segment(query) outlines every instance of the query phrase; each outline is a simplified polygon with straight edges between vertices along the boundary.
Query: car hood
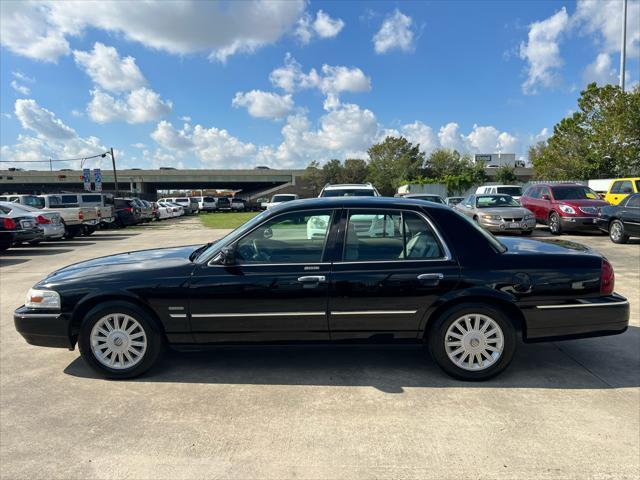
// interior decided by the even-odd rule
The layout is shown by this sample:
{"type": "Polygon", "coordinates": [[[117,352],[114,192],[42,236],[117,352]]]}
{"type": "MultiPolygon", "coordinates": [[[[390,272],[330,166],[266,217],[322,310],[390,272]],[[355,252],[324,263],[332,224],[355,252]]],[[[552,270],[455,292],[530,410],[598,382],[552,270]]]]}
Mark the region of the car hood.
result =
{"type": "Polygon", "coordinates": [[[136,251],[97,258],[67,266],[50,274],[43,282],[47,283],[70,279],[76,277],[85,278],[89,276],[114,274],[136,270],[153,270],[180,266],[191,263],[189,256],[199,245],[136,251]]]}
{"type": "Polygon", "coordinates": [[[599,255],[588,247],[579,243],[560,239],[527,239],[515,237],[499,237],[500,242],[507,247],[507,254],[576,254],[588,254],[599,255]]]}
{"type": "Polygon", "coordinates": [[[524,207],[496,207],[492,208],[480,208],[476,210],[480,214],[499,215],[504,218],[508,218],[521,217],[528,214],[532,214],[532,212],[524,207]]]}
{"type": "Polygon", "coordinates": [[[600,207],[610,205],[610,203],[606,201],[602,200],[594,199],[576,199],[572,200],[556,200],[556,203],[560,203],[572,206],[579,206],[577,207],[583,206],[600,207]]]}

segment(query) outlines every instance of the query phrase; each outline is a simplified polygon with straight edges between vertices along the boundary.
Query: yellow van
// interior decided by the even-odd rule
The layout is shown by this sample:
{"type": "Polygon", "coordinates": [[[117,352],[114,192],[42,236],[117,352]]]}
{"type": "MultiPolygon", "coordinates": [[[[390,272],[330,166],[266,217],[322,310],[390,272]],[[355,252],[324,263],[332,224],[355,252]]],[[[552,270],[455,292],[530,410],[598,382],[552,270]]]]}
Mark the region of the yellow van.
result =
{"type": "Polygon", "coordinates": [[[632,178],[623,178],[615,179],[612,181],[608,191],[606,194],[604,199],[611,204],[615,205],[621,202],[627,195],[640,192],[640,177],[634,177],[632,178]]]}

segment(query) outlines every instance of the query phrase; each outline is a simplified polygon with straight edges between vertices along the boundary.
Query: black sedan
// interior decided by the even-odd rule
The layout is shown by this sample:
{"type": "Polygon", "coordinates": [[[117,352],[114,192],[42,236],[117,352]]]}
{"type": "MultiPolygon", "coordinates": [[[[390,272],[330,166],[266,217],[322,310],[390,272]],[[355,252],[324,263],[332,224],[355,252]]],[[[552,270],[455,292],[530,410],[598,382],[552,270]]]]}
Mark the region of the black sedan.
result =
{"type": "Polygon", "coordinates": [[[52,273],[29,291],[25,305],[16,310],[14,317],[16,328],[30,344],[73,349],[77,342],[82,356],[93,369],[109,378],[129,378],[143,373],[156,362],[167,342],[175,346],[248,343],[399,342],[427,345],[437,364],[448,374],[464,380],[484,380],[504,370],[513,358],[518,336],[527,342],[624,333],[629,323],[629,302],[614,292],[614,270],[605,258],[582,245],[560,240],[546,242],[519,238],[497,239],[465,217],[447,207],[418,200],[375,197],[338,197],[287,202],[262,213],[215,243],[200,246],[147,250],[105,257],[75,264],[52,273]]]}
{"type": "Polygon", "coordinates": [[[640,193],[629,195],[618,204],[602,207],[599,211],[596,221],[599,228],[609,234],[611,240],[615,243],[627,243],[630,237],[640,237],[640,193]]]}

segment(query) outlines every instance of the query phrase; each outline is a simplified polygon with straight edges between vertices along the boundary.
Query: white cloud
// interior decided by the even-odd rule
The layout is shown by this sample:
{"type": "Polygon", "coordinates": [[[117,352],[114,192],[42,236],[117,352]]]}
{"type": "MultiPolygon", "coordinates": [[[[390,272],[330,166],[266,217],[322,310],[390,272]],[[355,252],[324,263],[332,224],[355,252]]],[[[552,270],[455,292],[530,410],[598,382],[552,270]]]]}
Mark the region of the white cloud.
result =
{"type": "Polygon", "coordinates": [[[438,134],[439,143],[441,147],[458,150],[459,152],[482,153],[518,153],[519,139],[507,132],[502,132],[493,126],[484,126],[474,125],[471,131],[466,135],[460,132],[460,128],[457,123],[452,122],[441,127],[438,134]]]}
{"type": "Polygon", "coordinates": [[[595,82],[600,85],[612,84],[616,84],[618,80],[617,68],[613,67],[610,55],[606,53],[600,53],[593,62],[586,67],[582,77],[585,84],[592,82],[595,82]]]}
{"type": "Polygon", "coordinates": [[[83,112],[76,109],[72,109],[71,111],[71,115],[75,117],[81,117],[83,116],[83,112]]]}
{"type": "Polygon", "coordinates": [[[291,112],[294,107],[294,102],[291,94],[284,95],[280,95],[270,92],[265,92],[258,90],[253,90],[249,92],[237,92],[232,101],[232,105],[237,108],[242,107],[246,107],[250,115],[258,118],[281,119],[291,112]]]}
{"type": "Polygon", "coordinates": [[[35,100],[31,99],[18,99],[15,103],[15,114],[24,129],[32,130],[40,137],[48,139],[63,140],[70,139],[77,137],[77,133],[70,127],[64,124],[61,120],[57,118],[53,112],[39,106],[35,100]]]}
{"type": "Polygon", "coordinates": [[[419,144],[422,151],[429,153],[438,147],[438,139],[432,128],[417,120],[416,122],[402,126],[400,134],[412,143],[419,144]]]}
{"type": "Polygon", "coordinates": [[[326,95],[344,92],[366,92],[371,90],[371,80],[360,68],[354,67],[323,65],[319,74],[314,67],[307,73],[303,72],[301,66],[291,55],[287,54],[284,61],[284,66],[273,70],[270,75],[270,80],[273,85],[287,92],[293,92],[297,90],[316,88],[326,95]]]}
{"type": "Polygon", "coordinates": [[[387,53],[388,51],[397,49],[406,52],[410,52],[414,50],[414,39],[415,35],[412,18],[404,14],[397,9],[392,14],[386,17],[377,33],[373,36],[374,49],[376,53],[380,54],[387,53]]]}
{"type": "Polygon", "coordinates": [[[321,38],[332,38],[338,35],[343,28],[345,24],[342,19],[334,19],[322,10],[317,10],[315,21],[310,14],[306,13],[298,20],[294,33],[295,35],[302,44],[306,44],[310,42],[315,35],[321,38]]]}
{"type": "Polygon", "coordinates": [[[48,9],[43,5],[27,2],[6,2],[0,2],[0,37],[2,45],[18,55],[47,62],[56,62],[59,56],[69,54],[70,50],[68,42],[64,37],[64,32],[56,25],[51,20],[48,9]]]}
{"type": "MultiPolygon", "coordinates": [[[[35,136],[20,134],[17,139],[17,143],[13,145],[3,145],[0,154],[3,160],[21,161],[19,160],[45,161],[50,158],[73,158],[85,156],[91,156],[106,150],[98,138],[92,136],[85,138],[80,137],[73,128],[66,125],[52,112],[42,107],[33,99],[18,99],[15,103],[15,114],[23,129],[33,131],[35,136]]],[[[67,166],[77,168],[78,164],[57,164],[61,168],[67,166]]],[[[34,168],[42,167],[42,165],[34,164],[34,168]]],[[[17,162],[14,166],[22,166],[17,162]]]]}
{"type": "Polygon", "coordinates": [[[260,0],[225,2],[215,2],[191,0],[179,2],[136,2],[134,6],[129,2],[95,2],[75,1],[53,2],[2,2],[1,38],[3,44],[14,53],[46,61],[56,61],[58,56],[70,54],[69,45],[65,36],[80,35],[88,28],[94,28],[121,35],[126,39],[138,42],[149,48],[181,55],[205,52],[212,58],[223,61],[230,56],[242,52],[252,52],[264,46],[275,42],[292,28],[304,10],[306,4],[301,0],[288,0],[284,1],[260,0]]]}
{"type": "Polygon", "coordinates": [[[17,80],[28,83],[35,83],[35,78],[31,77],[28,76],[18,71],[13,71],[12,74],[17,80]]]}
{"type": "Polygon", "coordinates": [[[140,149],[144,149],[146,148],[146,144],[139,142],[129,145],[134,148],[140,149]]]}
{"type": "Polygon", "coordinates": [[[566,30],[569,24],[569,17],[564,7],[550,17],[542,21],[532,23],[529,28],[528,43],[522,42],[520,46],[520,58],[528,63],[527,79],[522,85],[522,89],[525,94],[536,94],[538,86],[549,87],[557,82],[557,69],[564,65],[560,55],[559,42],[561,36],[566,30]]]}
{"type": "Polygon", "coordinates": [[[182,116],[178,118],[181,119],[179,120],[186,122],[191,122],[191,117],[189,116],[182,116]]]}
{"type": "Polygon", "coordinates": [[[161,117],[170,113],[172,109],[172,102],[168,101],[162,100],[158,94],[152,90],[143,87],[132,91],[125,97],[121,98],[114,97],[109,94],[97,89],[91,91],[92,99],[87,107],[87,111],[91,119],[98,123],[108,123],[116,121],[124,121],[131,124],[135,124],[158,120],[161,117]]]}
{"type": "Polygon", "coordinates": [[[91,78],[95,84],[108,91],[117,92],[129,91],[146,86],[146,81],[140,70],[136,64],[134,57],[129,56],[121,58],[118,52],[114,47],[106,46],[99,42],[95,42],[92,52],[74,51],[73,53],[76,64],[84,69],[91,78]]]}
{"type": "Polygon", "coordinates": [[[10,84],[13,89],[17,92],[21,94],[26,96],[30,94],[30,88],[24,85],[19,84],[16,80],[12,80],[10,84]]]}

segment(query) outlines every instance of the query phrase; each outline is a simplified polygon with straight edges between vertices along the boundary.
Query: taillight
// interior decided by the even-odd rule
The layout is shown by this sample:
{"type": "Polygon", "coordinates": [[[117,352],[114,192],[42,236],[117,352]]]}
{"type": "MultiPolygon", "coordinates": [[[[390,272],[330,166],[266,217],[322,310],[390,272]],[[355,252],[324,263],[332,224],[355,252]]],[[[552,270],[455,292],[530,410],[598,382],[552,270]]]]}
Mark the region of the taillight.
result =
{"type": "Polygon", "coordinates": [[[601,295],[609,295],[613,293],[614,289],[615,280],[615,276],[613,268],[609,261],[605,258],[603,258],[602,262],[600,284],[600,291],[601,295]]]}
{"type": "Polygon", "coordinates": [[[80,211],[79,214],[79,220],[84,220],[84,216],[83,212],[80,211]]]}
{"type": "Polygon", "coordinates": [[[101,217],[101,211],[99,210],[97,210],[97,216],[100,217],[101,217]]]}
{"type": "Polygon", "coordinates": [[[41,215],[36,216],[36,220],[37,224],[50,224],[51,222],[50,220],[45,217],[41,215]]]}
{"type": "Polygon", "coordinates": [[[129,213],[133,213],[133,208],[131,207],[127,208],[126,207],[126,211],[129,213]]]}
{"type": "Polygon", "coordinates": [[[13,230],[16,228],[16,224],[14,220],[10,218],[4,218],[3,221],[3,228],[6,230],[13,230]]]}

